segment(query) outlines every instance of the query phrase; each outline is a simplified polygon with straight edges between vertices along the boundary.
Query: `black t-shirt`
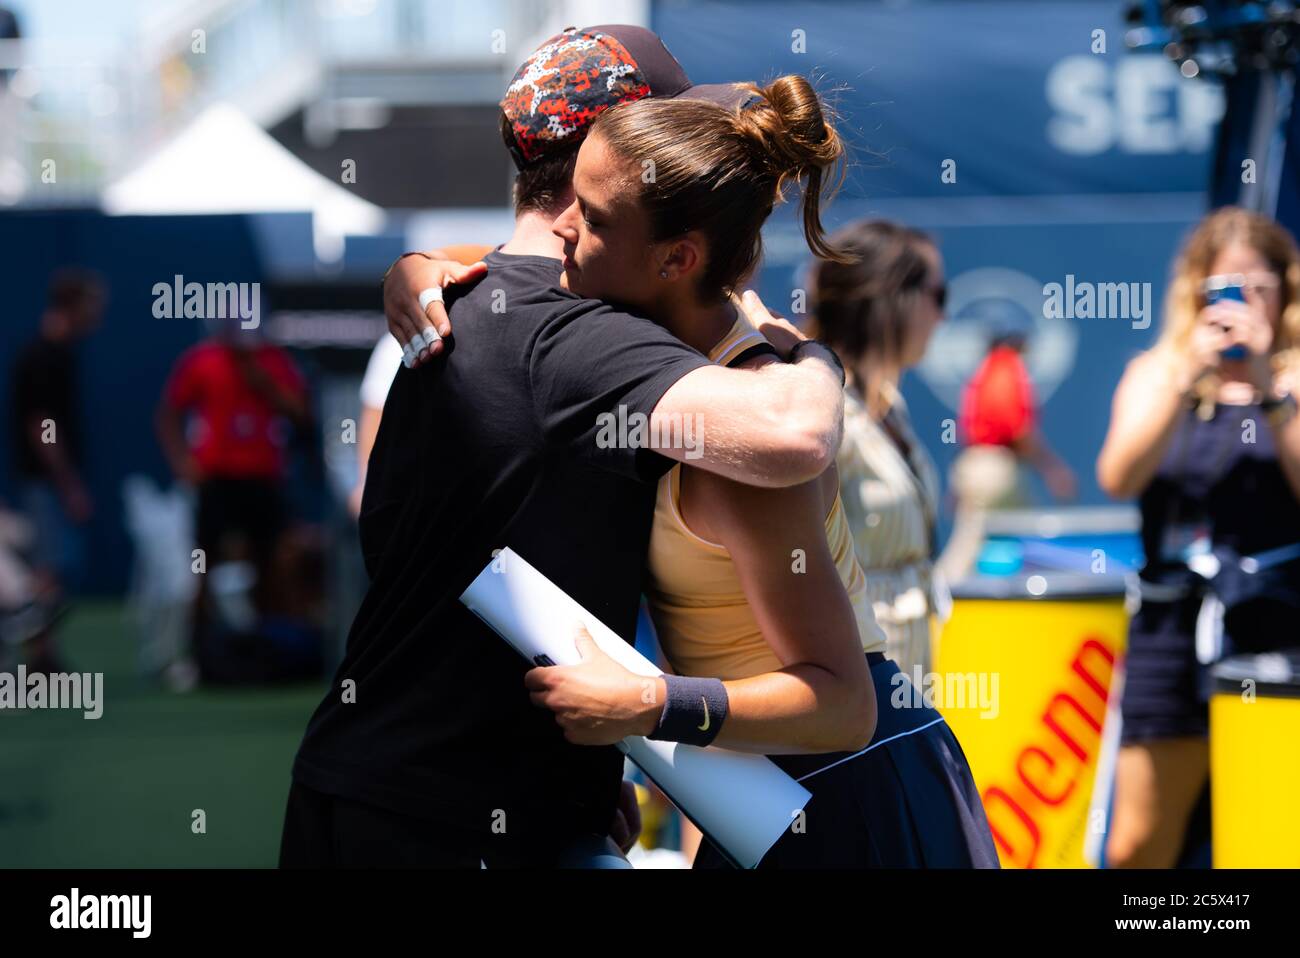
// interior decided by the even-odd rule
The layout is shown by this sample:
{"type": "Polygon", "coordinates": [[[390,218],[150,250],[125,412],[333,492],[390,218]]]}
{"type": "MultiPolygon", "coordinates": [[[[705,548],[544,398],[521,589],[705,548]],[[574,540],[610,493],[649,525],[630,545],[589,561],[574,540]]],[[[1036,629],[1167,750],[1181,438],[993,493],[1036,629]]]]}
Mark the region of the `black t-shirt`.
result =
{"type": "Polygon", "coordinates": [[[623,766],[615,748],[569,745],[550,711],[533,705],[522,680],[529,665],[457,600],[498,549],[511,547],[619,635],[633,637],[658,480],[672,462],[648,449],[602,448],[597,442],[601,412],[649,415],[669,385],[708,360],[651,322],[560,290],[558,260],[491,253],[486,277],[449,302],[455,345],[429,368],[400,369],[392,385],[369,466],[360,521],[361,541],[371,585],[349,635],[346,654],[330,690],[312,718],[294,766],[294,778],[315,789],[483,831],[503,820],[507,829],[606,829],[613,815],[623,766]],[[345,680],[355,681],[355,703],[345,702],[345,680]]]}
{"type": "Polygon", "coordinates": [[[37,453],[28,429],[32,417],[53,420],[55,441],[73,463],[79,463],[81,439],[77,404],[75,355],[70,344],[52,342],[41,336],[30,342],[20,353],[13,369],[11,410],[14,459],[18,472],[25,477],[42,478],[49,472],[37,453]]]}

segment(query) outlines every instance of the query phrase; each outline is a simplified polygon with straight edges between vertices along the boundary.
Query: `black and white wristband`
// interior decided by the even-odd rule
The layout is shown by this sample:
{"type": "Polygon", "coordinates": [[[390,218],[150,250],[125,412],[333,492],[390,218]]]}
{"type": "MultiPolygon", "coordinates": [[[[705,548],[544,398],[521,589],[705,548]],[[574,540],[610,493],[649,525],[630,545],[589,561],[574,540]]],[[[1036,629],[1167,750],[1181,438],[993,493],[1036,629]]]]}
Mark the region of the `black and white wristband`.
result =
{"type": "Polygon", "coordinates": [[[798,341],[788,354],[788,362],[795,363],[799,362],[800,351],[809,346],[818,346],[829,355],[831,363],[837,368],[840,375],[842,388],[846,383],[846,373],[845,368],[837,353],[826,343],[820,340],[812,339],[798,341]]]}
{"type": "Polygon", "coordinates": [[[729,703],[725,686],[720,679],[663,675],[667,691],[664,708],[656,727],[648,738],[657,740],[674,741],[701,747],[709,745],[716,737],[728,713],[729,703]]]}

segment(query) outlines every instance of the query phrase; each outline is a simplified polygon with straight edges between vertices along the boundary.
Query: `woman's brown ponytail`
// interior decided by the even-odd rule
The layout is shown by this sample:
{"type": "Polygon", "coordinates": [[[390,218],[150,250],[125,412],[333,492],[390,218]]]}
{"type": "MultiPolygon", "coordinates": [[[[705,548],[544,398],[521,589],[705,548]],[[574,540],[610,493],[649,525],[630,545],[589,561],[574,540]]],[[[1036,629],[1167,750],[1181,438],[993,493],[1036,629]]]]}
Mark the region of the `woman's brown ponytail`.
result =
{"type": "Polygon", "coordinates": [[[829,244],[819,216],[823,189],[828,183],[838,186],[843,177],[843,145],[823,105],[809,82],[801,75],[785,75],[762,88],[752,84],[747,87],[760,98],[757,103],[733,115],[737,130],[754,144],[776,182],[778,197],[790,182],[806,179],[802,199],[803,230],[810,248],[818,257],[838,262],[852,262],[850,258],[829,244]],[[838,171],[833,180],[825,175],[832,170],[838,171]]]}
{"type": "Polygon", "coordinates": [[[698,229],[708,243],[707,261],[699,285],[703,299],[725,298],[752,270],[761,255],[761,227],[791,182],[802,183],[802,224],[809,247],[818,257],[849,263],[853,257],[831,246],[821,223],[822,195],[838,166],[842,176],[843,146],[828,114],[807,79],[794,75],[781,77],[765,87],[745,85],[754,95],[746,106],[728,109],[712,102],[690,99],[646,99],[617,106],[601,116],[592,129],[615,153],[635,164],[636,171],[653,169],[653,177],[638,176],[634,185],[650,218],[653,240],[663,241],[698,229]]]}

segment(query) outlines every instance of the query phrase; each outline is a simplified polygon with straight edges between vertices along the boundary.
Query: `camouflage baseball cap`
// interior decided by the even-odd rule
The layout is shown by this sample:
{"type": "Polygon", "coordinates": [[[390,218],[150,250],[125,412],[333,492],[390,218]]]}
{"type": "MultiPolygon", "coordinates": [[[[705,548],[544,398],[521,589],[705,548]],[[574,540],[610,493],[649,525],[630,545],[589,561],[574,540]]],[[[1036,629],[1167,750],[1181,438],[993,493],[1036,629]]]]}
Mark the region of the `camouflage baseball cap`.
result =
{"type": "Polygon", "coordinates": [[[644,28],[630,25],[606,25],[583,28],[568,28],[539,47],[517,71],[500,105],[509,128],[508,145],[517,167],[521,169],[581,142],[598,115],[616,105],[649,97],[687,97],[709,100],[730,108],[744,104],[752,94],[736,84],[692,85],[684,70],[656,34],[644,28]]]}

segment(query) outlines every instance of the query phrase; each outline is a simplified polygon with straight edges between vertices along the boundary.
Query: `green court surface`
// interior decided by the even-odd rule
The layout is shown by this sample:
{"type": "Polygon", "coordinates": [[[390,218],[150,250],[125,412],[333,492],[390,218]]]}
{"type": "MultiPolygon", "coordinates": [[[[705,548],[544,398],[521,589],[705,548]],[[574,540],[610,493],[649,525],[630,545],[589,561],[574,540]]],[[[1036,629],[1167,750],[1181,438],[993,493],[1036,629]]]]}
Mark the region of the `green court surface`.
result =
{"type": "Polygon", "coordinates": [[[121,604],[80,605],[62,625],[62,649],[70,670],[103,673],[103,717],[87,721],[79,710],[0,711],[0,867],[274,867],[292,759],[310,715],[324,691],[324,683],[268,689],[168,693],[145,681],[135,671],[136,636],[121,604]],[[206,814],[206,834],[196,834],[191,827],[197,808],[206,814]]]}

